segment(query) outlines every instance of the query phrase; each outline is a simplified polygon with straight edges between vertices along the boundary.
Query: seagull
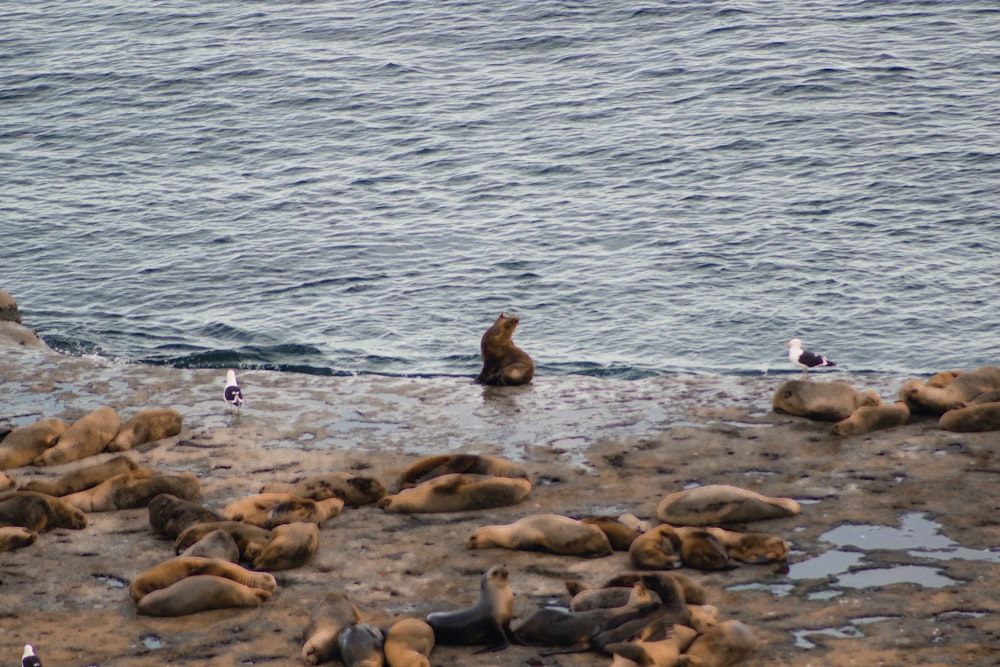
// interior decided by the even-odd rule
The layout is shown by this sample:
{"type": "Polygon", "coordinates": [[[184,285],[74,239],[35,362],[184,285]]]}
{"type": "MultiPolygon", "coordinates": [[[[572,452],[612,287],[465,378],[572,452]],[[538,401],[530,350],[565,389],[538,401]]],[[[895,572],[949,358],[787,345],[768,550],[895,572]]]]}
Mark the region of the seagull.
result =
{"type": "Polygon", "coordinates": [[[825,357],[802,349],[802,340],[795,338],[785,344],[789,349],[788,355],[791,362],[795,365],[803,369],[803,378],[807,377],[808,371],[811,368],[830,366],[835,366],[836,364],[825,357]]]}
{"type": "Polygon", "coordinates": [[[35,654],[34,650],[31,644],[26,644],[22,656],[21,663],[22,667],[42,667],[42,664],[40,660],[35,654]]]}
{"type": "Polygon", "coordinates": [[[226,386],[224,392],[224,399],[229,403],[236,408],[238,413],[244,401],[242,392],[239,386],[236,374],[234,370],[228,370],[226,386]]]}

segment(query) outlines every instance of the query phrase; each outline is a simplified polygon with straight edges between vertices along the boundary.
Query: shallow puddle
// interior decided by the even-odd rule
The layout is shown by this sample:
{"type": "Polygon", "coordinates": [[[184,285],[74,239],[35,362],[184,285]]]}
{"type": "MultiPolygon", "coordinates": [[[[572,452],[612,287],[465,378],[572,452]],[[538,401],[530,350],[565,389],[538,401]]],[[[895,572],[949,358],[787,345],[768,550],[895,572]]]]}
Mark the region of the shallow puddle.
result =
{"type": "Polygon", "coordinates": [[[807,638],[811,636],[820,635],[836,638],[861,638],[865,636],[859,626],[892,619],[894,617],[884,616],[875,616],[852,619],[850,624],[836,628],[803,629],[793,632],[795,639],[795,646],[806,649],[816,648],[816,644],[807,638]]]}

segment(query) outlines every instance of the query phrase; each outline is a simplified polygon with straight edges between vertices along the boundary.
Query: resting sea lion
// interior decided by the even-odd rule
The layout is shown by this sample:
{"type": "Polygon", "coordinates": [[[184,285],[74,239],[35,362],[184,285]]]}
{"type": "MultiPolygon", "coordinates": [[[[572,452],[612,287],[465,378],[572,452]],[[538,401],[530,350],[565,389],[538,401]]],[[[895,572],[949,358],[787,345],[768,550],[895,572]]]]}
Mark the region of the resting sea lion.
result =
{"type": "Polygon", "coordinates": [[[731,667],[744,659],[755,649],[756,641],[752,633],[746,625],[736,620],[729,620],[711,627],[696,637],[685,653],[686,665],[693,667],[731,667]]]}
{"type": "Polygon", "coordinates": [[[5,491],[13,489],[16,485],[15,481],[4,472],[0,472],[0,491],[5,491]]]}
{"type": "Polygon", "coordinates": [[[214,558],[236,563],[240,561],[240,550],[232,536],[223,530],[215,530],[210,532],[182,552],[179,556],[186,557],[214,558]]]}
{"type": "Polygon", "coordinates": [[[0,528],[0,552],[10,551],[33,544],[38,538],[38,532],[19,526],[4,526],[0,528]]]}
{"type": "Polygon", "coordinates": [[[117,475],[91,488],[65,496],[64,500],[71,505],[86,512],[98,512],[145,507],[153,499],[162,494],[168,494],[188,500],[197,495],[199,488],[197,477],[192,473],[164,474],[153,470],[139,469],[117,475]]]}
{"type": "Polygon", "coordinates": [[[297,568],[307,563],[315,554],[319,546],[319,529],[316,523],[292,523],[279,525],[270,531],[274,538],[252,560],[253,568],[260,570],[281,570],[297,568]]]}
{"type": "Polygon", "coordinates": [[[636,568],[645,569],[670,569],[682,566],[680,553],[681,541],[671,525],[664,524],[646,531],[633,541],[628,551],[631,564],[636,568]]]}
{"type": "Polygon", "coordinates": [[[704,593],[702,587],[688,577],[671,573],[657,572],[655,573],[628,573],[617,578],[616,585],[593,589],[580,589],[570,586],[571,581],[565,583],[573,596],[570,603],[570,609],[574,611],[583,611],[589,608],[622,606],[626,603],[636,583],[641,583],[656,595],[662,605],[671,607],[678,622],[687,622],[687,600],[684,587],[688,585],[694,586],[696,592],[691,595],[696,598],[704,593]]]}
{"type": "Polygon", "coordinates": [[[179,581],[195,575],[207,575],[228,579],[248,587],[272,592],[277,586],[274,576],[266,572],[253,572],[231,562],[219,559],[178,556],[156,564],[138,575],[133,581],[130,587],[130,596],[135,603],[154,591],[166,588],[179,581]]]}
{"type": "Polygon", "coordinates": [[[25,491],[16,493],[12,496],[0,501],[0,526],[20,526],[36,532],[42,532],[57,528],[82,529],[87,525],[85,514],[59,498],[38,493],[25,491]]]}
{"type": "Polygon", "coordinates": [[[483,335],[481,341],[481,352],[483,360],[483,367],[475,382],[486,385],[511,386],[527,384],[532,380],[534,373],[534,364],[530,356],[513,343],[512,336],[519,322],[519,316],[509,316],[502,312],[494,323],[483,335]]]}
{"type": "Polygon", "coordinates": [[[384,656],[382,648],[384,637],[382,630],[365,622],[348,626],[341,631],[337,637],[337,645],[341,660],[346,667],[384,667],[384,656]]]}
{"type": "Polygon", "coordinates": [[[339,498],[348,506],[359,506],[375,503],[387,494],[386,487],[377,479],[370,477],[364,477],[342,472],[334,472],[312,477],[290,484],[278,482],[267,483],[260,490],[260,494],[275,493],[287,493],[297,497],[309,498],[318,502],[331,498],[339,498]]]}
{"type": "Polygon", "coordinates": [[[531,491],[531,484],[529,480],[466,474],[447,474],[381,499],[378,504],[384,511],[396,513],[431,513],[465,511],[512,505],[522,500],[531,491]]]}
{"type": "Polygon", "coordinates": [[[906,402],[910,408],[911,412],[939,416],[948,411],[962,408],[981,394],[1000,389],[1000,368],[993,366],[985,366],[973,371],[963,372],[943,387],[926,385],[919,380],[912,380],[904,383],[900,390],[900,399],[906,402]]]}
{"type": "Polygon", "coordinates": [[[144,443],[151,442],[176,435],[180,432],[182,424],[182,415],[174,409],[151,409],[138,412],[120,428],[108,446],[108,451],[125,451],[144,443]]]}
{"type": "Polygon", "coordinates": [[[718,607],[706,604],[689,604],[688,608],[690,612],[690,626],[699,632],[704,632],[709,628],[719,623],[719,617],[720,611],[718,607]]]}
{"type": "Polygon", "coordinates": [[[704,529],[715,537],[724,547],[730,557],[748,564],[764,564],[787,561],[789,549],[788,543],[783,538],[762,533],[743,533],[731,531],[716,527],[709,527],[704,529]]]}
{"type": "Polygon", "coordinates": [[[147,505],[150,525],[154,532],[172,538],[176,538],[188,528],[196,524],[223,521],[222,517],[198,503],[169,494],[160,494],[152,499],[147,505]]]}
{"type": "MultiPolygon", "coordinates": [[[[602,588],[610,587],[633,586],[636,581],[643,581],[648,587],[659,595],[664,603],[673,598],[667,591],[671,591],[675,585],[679,587],[685,602],[691,604],[703,604],[707,601],[705,588],[693,578],[676,571],[662,572],[633,572],[622,573],[611,578],[601,584],[602,588]]],[[[578,586],[579,582],[566,581],[566,586],[570,593],[574,595],[585,587],[578,586]]]]}
{"type": "Polygon", "coordinates": [[[328,592],[312,611],[305,633],[305,640],[302,650],[303,663],[307,665],[315,665],[329,661],[339,657],[337,638],[342,630],[360,621],[360,613],[346,595],[338,591],[328,592]]]}
{"type": "Polygon", "coordinates": [[[673,525],[705,525],[754,521],[793,516],[801,511],[800,504],[789,498],[768,497],[752,491],[733,486],[712,484],[688,489],[668,495],[660,503],[657,509],[657,516],[662,522],[673,525]]]}
{"type": "Polygon", "coordinates": [[[605,647],[606,651],[615,655],[610,667],[629,667],[636,665],[643,667],[673,667],[679,664],[680,656],[690,645],[698,633],[692,628],[678,624],[670,624],[660,619],[643,630],[638,639],[631,641],[611,644],[605,647]]]}
{"type": "Polygon", "coordinates": [[[233,538],[240,550],[240,560],[251,561],[260,554],[263,550],[273,539],[272,531],[254,525],[241,522],[225,521],[214,521],[193,524],[181,532],[175,540],[174,546],[175,552],[179,553],[199,541],[210,532],[221,529],[233,538]]]}
{"type": "Polygon", "coordinates": [[[450,612],[436,612],[429,615],[426,620],[433,630],[436,643],[446,645],[488,645],[485,650],[493,651],[505,649],[509,644],[510,623],[513,611],[513,593],[508,583],[509,572],[504,565],[490,567],[481,577],[479,598],[474,606],[461,610],[450,612]]]}
{"type": "Polygon", "coordinates": [[[227,505],[222,512],[228,520],[241,521],[267,528],[271,528],[285,523],[310,522],[320,525],[330,518],[338,516],[344,507],[344,501],[339,498],[331,497],[321,501],[298,497],[285,493],[264,493],[243,498],[227,505]]]}
{"type": "Polygon", "coordinates": [[[68,427],[66,423],[57,419],[44,419],[14,430],[7,434],[0,442],[0,470],[15,468],[30,464],[45,451],[55,445],[59,438],[68,427]]]}
{"type": "Polygon", "coordinates": [[[498,547],[517,550],[542,551],[558,554],[597,557],[612,554],[612,548],[605,534],[597,527],[568,517],[552,514],[544,514],[525,517],[507,525],[496,525],[480,527],[468,539],[465,547],[469,549],[498,547]]]}
{"type": "Polygon", "coordinates": [[[528,475],[521,466],[513,462],[497,457],[482,455],[450,454],[426,457],[409,466],[401,475],[397,485],[400,490],[412,487],[433,478],[447,474],[458,473],[527,479],[528,475]]]}
{"type": "Polygon", "coordinates": [[[383,648],[388,667],[430,667],[429,656],[434,647],[435,641],[433,628],[422,620],[411,618],[407,618],[396,622],[389,629],[386,635],[383,648]]]}
{"type": "Polygon", "coordinates": [[[247,586],[228,578],[208,575],[193,575],[180,580],[165,588],[156,590],[139,599],[136,604],[137,613],[150,616],[173,617],[185,615],[207,610],[232,607],[259,607],[272,596],[271,591],[247,586]]]}
{"type": "Polygon", "coordinates": [[[730,557],[726,547],[715,535],[705,528],[699,527],[684,526],[674,528],[681,540],[681,557],[685,565],[701,570],[707,571],[732,569],[738,566],[730,557]]]}
{"type": "Polygon", "coordinates": [[[109,406],[104,406],[89,413],[75,422],[63,432],[54,446],[47,449],[35,459],[34,463],[40,466],[55,465],[85,458],[100,453],[116,435],[119,425],[119,417],[117,412],[109,406]]]}
{"type": "Polygon", "coordinates": [[[119,455],[97,464],[84,466],[63,475],[54,481],[34,480],[21,485],[21,490],[30,490],[54,496],[66,496],[95,486],[114,476],[137,469],[139,465],[126,456],[119,455]]]}
{"type": "Polygon", "coordinates": [[[847,418],[836,423],[832,428],[831,434],[843,436],[864,434],[876,430],[886,429],[904,425],[910,417],[910,410],[905,402],[900,401],[889,405],[875,406],[863,406],[858,408],[847,418]]]}
{"type": "Polygon", "coordinates": [[[772,404],[774,410],[794,415],[822,421],[839,421],[848,417],[859,407],[881,405],[881,399],[873,392],[860,392],[845,382],[816,382],[805,380],[790,380],[781,385],[773,395],[772,404]]]}
{"type": "Polygon", "coordinates": [[[946,412],[939,419],[940,428],[955,432],[980,432],[1000,430],[1000,402],[985,402],[946,412]]]}
{"type": "Polygon", "coordinates": [[[935,374],[928,379],[925,384],[930,387],[943,388],[949,384],[963,372],[959,370],[951,370],[947,371],[942,371],[935,374]]]}
{"type": "Polygon", "coordinates": [[[643,532],[632,527],[627,526],[618,519],[608,517],[592,516],[580,518],[581,523],[594,525],[600,529],[606,536],[613,550],[618,551],[628,551],[635,539],[641,535],[643,532]]]}

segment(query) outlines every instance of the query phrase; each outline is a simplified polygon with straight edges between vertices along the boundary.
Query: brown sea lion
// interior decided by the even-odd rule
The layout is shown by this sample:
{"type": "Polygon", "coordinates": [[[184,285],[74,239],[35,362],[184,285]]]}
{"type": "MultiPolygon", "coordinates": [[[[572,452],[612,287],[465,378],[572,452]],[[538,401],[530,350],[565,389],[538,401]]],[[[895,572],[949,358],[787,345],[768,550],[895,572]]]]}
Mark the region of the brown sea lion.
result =
{"type": "Polygon", "coordinates": [[[226,578],[246,586],[271,592],[278,586],[272,574],[265,572],[253,572],[234,563],[219,559],[178,556],[161,562],[147,569],[134,578],[130,586],[130,595],[134,603],[156,590],[164,589],[185,578],[197,575],[207,575],[226,578]]]}
{"type": "Polygon", "coordinates": [[[615,584],[599,588],[589,588],[581,589],[572,585],[570,581],[566,582],[567,589],[573,596],[570,603],[570,610],[582,611],[588,608],[621,606],[625,604],[635,584],[641,582],[651,591],[657,595],[662,604],[674,608],[676,620],[686,623],[687,615],[681,605],[687,606],[687,595],[703,601],[704,589],[691,578],[674,572],[650,572],[646,573],[630,572],[614,578],[610,583],[615,584]]]}
{"type": "Polygon", "coordinates": [[[16,482],[4,472],[0,472],[0,492],[7,491],[12,489],[16,486],[16,482]]]}
{"type": "Polygon", "coordinates": [[[873,392],[862,392],[843,382],[817,382],[805,380],[792,380],[784,383],[775,392],[772,399],[773,410],[821,421],[839,421],[848,417],[859,407],[881,405],[881,399],[873,392]]]}
{"type": "Polygon", "coordinates": [[[613,550],[618,551],[628,551],[636,538],[640,536],[642,532],[626,525],[616,518],[596,516],[587,516],[580,519],[582,523],[593,525],[599,528],[606,535],[613,550]]]}
{"type": "Polygon", "coordinates": [[[606,652],[611,653],[614,657],[610,667],[630,667],[634,665],[642,667],[674,667],[679,664],[680,656],[690,645],[698,633],[692,628],[678,624],[669,624],[661,619],[643,629],[638,638],[632,641],[611,644],[605,647],[606,652]]]}
{"type": "Polygon", "coordinates": [[[381,629],[367,623],[359,623],[345,627],[337,636],[337,645],[341,661],[346,667],[383,667],[385,660],[382,648],[384,641],[384,635],[381,629]]]}
{"type": "Polygon", "coordinates": [[[699,632],[704,632],[709,628],[719,623],[719,618],[720,612],[719,608],[713,605],[703,604],[689,604],[688,606],[690,613],[690,626],[699,632]]]}
{"type": "Polygon", "coordinates": [[[348,506],[359,506],[375,503],[387,494],[386,486],[376,478],[360,476],[343,472],[334,472],[311,477],[292,483],[273,482],[265,484],[258,493],[286,493],[299,497],[320,501],[330,498],[339,498],[348,506]]]}
{"type": "Polygon", "coordinates": [[[58,419],[44,419],[14,430],[7,434],[0,442],[0,470],[15,468],[30,464],[45,451],[55,445],[59,438],[68,428],[68,424],[58,419]]]}
{"type": "Polygon", "coordinates": [[[265,493],[246,497],[229,504],[223,510],[223,514],[228,520],[241,521],[267,528],[272,528],[283,523],[310,522],[320,525],[329,519],[338,516],[344,507],[344,501],[339,498],[331,497],[319,502],[308,498],[302,498],[285,493],[265,493]]]}
{"type": "Polygon", "coordinates": [[[47,449],[35,459],[34,464],[41,466],[55,465],[82,459],[100,453],[114,437],[118,431],[119,423],[118,413],[110,406],[104,406],[87,414],[75,422],[63,432],[54,446],[47,449]]]}
{"type": "Polygon", "coordinates": [[[119,455],[108,459],[100,463],[82,466],[63,475],[54,481],[38,480],[29,481],[21,486],[21,490],[29,490],[56,496],[65,496],[91,488],[117,475],[138,469],[138,465],[127,456],[119,455]]]}
{"type": "Polygon", "coordinates": [[[128,450],[145,443],[151,442],[176,435],[180,432],[182,424],[182,415],[174,409],[151,409],[139,411],[121,427],[108,446],[108,450],[115,452],[128,450]]]}
{"type": "Polygon", "coordinates": [[[633,541],[628,551],[632,566],[641,569],[671,569],[682,566],[680,551],[681,543],[680,538],[670,525],[664,524],[646,531],[633,541]]]}
{"type": "Polygon", "coordinates": [[[739,565],[731,559],[723,543],[715,535],[705,528],[697,526],[679,526],[674,528],[681,541],[680,555],[685,565],[697,569],[705,571],[724,570],[733,569],[739,565]]]}
{"type": "Polygon", "coordinates": [[[377,505],[389,513],[428,513],[465,511],[512,505],[522,500],[531,490],[530,480],[466,474],[447,474],[381,499],[377,505]]]}
{"type": "Polygon", "coordinates": [[[508,583],[509,572],[505,565],[497,565],[488,569],[481,577],[479,598],[473,606],[461,610],[449,612],[435,612],[427,616],[426,621],[434,631],[435,643],[445,645],[473,646],[485,644],[487,652],[505,649],[509,645],[510,623],[513,612],[513,593],[508,583]]]}
{"type": "Polygon", "coordinates": [[[447,454],[423,458],[408,467],[400,476],[397,486],[400,490],[412,487],[433,478],[447,474],[458,473],[527,479],[527,473],[519,464],[498,457],[483,455],[447,454]]]}
{"type": "Polygon", "coordinates": [[[38,538],[38,532],[21,526],[4,526],[0,528],[0,552],[10,551],[33,544],[38,538]]]}
{"type": "Polygon", "coordinates": [[[305,640],[302,650],[302,657],[305,665],[315,665],[330,661],[338,657],[337,636],[343,629],[360,621],[360,613],[346,595],[338,591],[332,591],[327,593],[312,611],[305,633],[305,640]]]}
{"type": "Polygon", "coordinates": [[[928,414],[938,416],[950,410],[963,408],[981,394],[1000,389],[1000,368],[993,366],[985,366],[973,371],[963,372],[943,387],[926,385],[919,380],[910,380],[901,387],[899,397],[908,404],[912,413],[928,414]]]}
{"type": "Polygon", "coordinates": [[[252,560],[253,569],[276,571],[297,568],[307,563],[317,552],[319,545],[319,528],[316,523],[299,523],[280,524],[270,531],[273,538],[252,560]]]}
{"type": "Polygon", "coordinates": [[[16,301],[8,292],[0,289],[0,321],[13,322],[21,325],[22,319],[16,301]]]}
{"type": "Polygon", "coordinates": [[[763,533],[745,533],[730,531],[717,527],[708,527],[704,529],[715,537],[724,547],[730,557],[741,562],[751,564],[764,564],[782,562],[787,560],[789,549],[788,543],[782,538],[763,533]]]}
{"type": "Polygon", "coordinates": [[[206,535],[215,530],[222,530],[227,533],[233,538],[240,550],[240,561],[251,561],[259,555],[273,539],[272,531],[243,522],[223,521],[194,523],[182,531],[175,540],[174,549],[177,554],[200,540],[206,535]]]}
{"type": "Polygon", "coordinates": [[[435,645],[434,629],[424,621],[414,618],[407,618],[393,623],[386,634],[383,648],[388,667],[430,667],[429,657],[435,645]]]}
{"type": "MultiPolygon", "coordinates": [[[[602,583],[600,587],[610,587],[633,586],[636,581],[644,581],[648,587],[659,595],[664,602],[672,598],[666,591],[673,590],[673,585],[677,585],[681,591],[685,602],[691,604],[705,604],[707,600],[706,591],[700,583],[691,577],[676,571],[647,572],[631,571],[616,575],[602,583]]],[[[571,594],[575,594],[573,589],[581,590],[579,586],[570,587],[571,582],[567,580],[566,585],[571,594]]]]}
{"type": "Polygon", "coordinates": [[[661,501],[657,509],[657,516],[662,522],[672,525],[691,525],[696,526],[754,521],[793,516],[801,512],[800,504],[790,498],[770,497],[745,489],[728,485],[712,484],[696,487],[670,494],[661,501]]]}
{"type": "Polygon", "coordinates": [[[176,538],[188,528],[196,524],[222,521],[223,517],[196,502],[165,493],[152,498],[147,506],[150,525],[154,532],[172,538],[176,538]]]}
{"type": "Polygon", "coordinates": [[[36,532],[44,532],[55,528],[84,529],[87,524],[85,515],[79,510],[71,506],[60,498],[29,491],[21,492],[20,491],[0,502],[0,526],[20,526],[36,532]]]}
{"type": "Polygon", "coordinates": [[[519,322],[519,316],[510,316],[502,312],[494,323],[483,335],[481,341],[481,352],[484,366],[475,381],[482,385],[513,386],[527,384],[532,380],[534,373],[534,364],[530,356],[513,343],[512,336],[519,322]]]}
{"type": "Polygon", "coordinates": [[[979,394],[973,399],[967,402],[967,405],[977,405],[987,403],[991,403],[1000,402],[1000,389],[988,391],[979,394]]]}
{"type": "Polygon", "coordinates": [[[1000,430],[1000,402],[985,402],[946,412],[939,418],[939,425],[942,429],[955,432],[980,432],[1000,430]]]}
{"type": "Polygon", "coordinates": [[[184,578],[165,588],[156,590],[139,599],[136,604],[137,612],[143,615],[163,617],[176,617],[213,609],[236,607],[258,607],[271,598],[271,591],[243,585],[229,578],[209,575],[193,575],[184,578]]]}
{"type": "Polygon", "coordinates": [[[941,371],[931,376],[925,383],[928,387],[944,388],[960,375],[961,375],[963,371],[957,370],[951,370],[947,371],[941,371]]]}
{"type": "Polygon", "coordinates": [[[240,559],[240,549],[231,535],[223,530],[213,530],[179,554],[183,557],[196,557],[222,559],[229,562],[238,563],[240,559]]]}
{"type": "Polygon", "coordinates": [[[556,554],[595,557],[611,555],[612,548],[605,534],[597,527],[568,517],[552,514],[543,514],[524,517],[510,524],[485,526],[476,529],[466,542],[466,549],[499,548],[532,551],[543,551],[556,554]]]}
{"type": "Polygon", "coordinates": [[[167,474],[145,469],[138,469],[117,475],[91,488],[65,496],[64,500],[71,505],[86,512],[100,512],[145,507],[153,499],[162,494],[169,494],[189,501],[199,493],[199,483],[196,476],[192,473],[167,474]]]}
{"type": "Polygon", "coordinates": [[[683,664],[689,667],[730,667],[744,660],[756,648],[756,641],[750,629],[740,621],[729,620],[711,627],[696,637],[684,654],[685,660],[683,664]]]}
{"type": "Polygon", "coordinates": [[[906,424],[910,416],[910,410],[906,402],[900,401],[889,405],[875,406],[863,406],[858,408],[847,418],[836,423],[832,428],[831,433],[838,436],[860,435],[873,431],[891,428],[906,424]]]}

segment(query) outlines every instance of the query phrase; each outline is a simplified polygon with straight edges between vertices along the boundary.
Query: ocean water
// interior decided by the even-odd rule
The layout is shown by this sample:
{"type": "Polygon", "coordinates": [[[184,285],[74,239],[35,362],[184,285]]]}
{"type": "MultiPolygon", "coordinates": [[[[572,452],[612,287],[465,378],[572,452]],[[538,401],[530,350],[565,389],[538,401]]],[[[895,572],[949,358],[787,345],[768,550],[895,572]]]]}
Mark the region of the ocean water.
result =
{"type": "Polygon", "coordinates": [[[17,298],[25,323],[62,351],[186,367],[268,368],[321,374],[476,375],[479,337],[501,310],[523,317],[515,339],[548,375],[583,374],[631,379],[670,373],[734,374],[793,373],[783,343],[796,335],[852,373],[914,374],[1000,363],[1000,6],[988,1],[910,2],[419,2],[374,1],[130,3],[80,0],[6,5],[0,40],[0,287],[17,298]]]}

